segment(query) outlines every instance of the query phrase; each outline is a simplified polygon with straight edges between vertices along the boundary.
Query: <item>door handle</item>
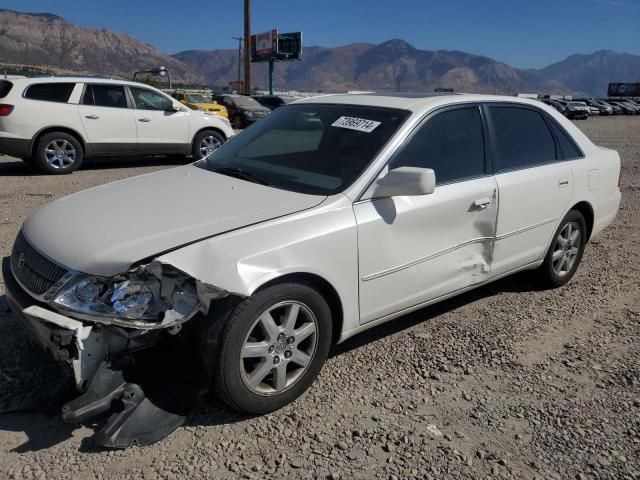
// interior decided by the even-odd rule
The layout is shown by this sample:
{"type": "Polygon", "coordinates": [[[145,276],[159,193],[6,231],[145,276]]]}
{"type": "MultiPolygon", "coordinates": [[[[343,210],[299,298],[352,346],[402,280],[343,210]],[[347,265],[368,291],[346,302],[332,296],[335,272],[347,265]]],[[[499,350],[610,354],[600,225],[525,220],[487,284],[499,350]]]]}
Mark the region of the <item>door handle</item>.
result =
{"type": "Polygon", "coordinates": [[[92,114],[90,115],[86,115],[85,118],[94,120],[99,118],[96,114],[92,114]]]}
{"type": "Polygon", "coordinates": [[[145,122],[146,123],[151,121],[150,118],[144,117],[137,119],[141,122],[145,122]]]}
{"type": "Polygon", "coordinates": [[[566,177],[562,177],[558,179],[558,186],[561,187],[561,188],[566,186],[569,185],[569,179],[566,177]]]}
{"type": "Polygon", "coordinates": [[[490,204],[492,200],[488,197],[484,197],[474,201],[473,206],[479,209],[483,209],[487,208],[490,204]]]}

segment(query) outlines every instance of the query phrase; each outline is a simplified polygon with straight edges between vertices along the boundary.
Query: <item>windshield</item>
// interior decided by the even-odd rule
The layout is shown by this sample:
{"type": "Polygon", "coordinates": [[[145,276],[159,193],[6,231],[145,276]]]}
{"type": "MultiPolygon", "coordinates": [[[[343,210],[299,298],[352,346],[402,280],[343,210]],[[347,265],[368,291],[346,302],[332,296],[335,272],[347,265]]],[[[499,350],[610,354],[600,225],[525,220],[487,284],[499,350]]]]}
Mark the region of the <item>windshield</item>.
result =
{"type": "Polygon", "coordinates": [[[238,177],[279,188],[308,194],[329,195],[341,192],[355,181],[408,117],[410,112],[395,109],[345,105],[315,104],[295,104],[280,108],[217,150],[213,154],[197,164],[200,168],[227,174],[234,171],[238,177]]]}
{"type": "Polygon", "coordinates": [[[195,94],[190,94],[185,96],[188,102],[193,103],[209,103],[212,101],[211,100],[203,95],[195,94]]]}
{"type": "Polygon", "coordinates": [[[581,102],[569,102],[570,107],[571,106],[578,107],[585,107],[586,105],[585,103],[581,102]]]}
{"type": "Polygon", "coordinates": [[[236,97],[232,97],[233,102],[237,105],[242,107],[263,108],[256,100],[250,97],[246,96],[238,96],[236,97]]]}

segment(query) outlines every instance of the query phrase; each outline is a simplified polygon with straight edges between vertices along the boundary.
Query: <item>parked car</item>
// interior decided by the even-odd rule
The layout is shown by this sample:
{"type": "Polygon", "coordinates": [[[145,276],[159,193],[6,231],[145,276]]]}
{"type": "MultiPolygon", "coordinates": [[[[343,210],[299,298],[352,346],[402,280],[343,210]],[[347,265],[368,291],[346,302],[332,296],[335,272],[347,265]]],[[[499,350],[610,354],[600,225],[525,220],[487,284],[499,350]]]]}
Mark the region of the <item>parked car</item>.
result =
{"type": "Polygon", "coordinates": [[[308,389],[320,371],[332,344],[415,310],[523,270],[534,270],[543,284],[551,288],[565,285],[577,271],[587,243],[615,219],[620,201],[620,157],[616,151],[596,146],[571,122],[550,107],[533,100],[482,95],[392,94],[384,95],[336,95],[307,99],[282,107],[200,162],[119,181],[54,201],[27,219],[2,267],[8,305],[55,358],[73,366],[74,380],[82,395],[64,406],[64,418],[73,422],[121,406],[107,421],[99,441],[108,446],[149,442],[172,430],[157,417],[135,410],[146,393],[130,378],[125,389],[119,382],[121,361],[178,335],[202,366],[201,377],[230,407],[249,414],[263,414],[287,405],[308,389]],[[135,436],[135,428],[142,428],[144,436],[135,436]]]}
{"type": "Polygon", "coordinates": [[[623,108],[618,105],[611,103],[601,99],[597,100],[603,104],[612,108],[613,115],[623,115],[624,113],[623,108]]]}
{"type": "Polygon", "coordinates": [[[541,99],[542,102],[552,107],[558,111],[560,113],[564,115],[567,109],[567,107],[563,104],[555,100],[551,99],[541,99]]]}
{"type": "Polygon", "coordinates": [[[199,93],[177,90],[171,95],[181,103],[193,109],[215,114],[228,119],[228,113],[226,108],[204,93],[199,93]]]}
{"type": "Polygon", "coordinates": [[[582,99],[586,104],[592,108],[598,109],[600,115],[613,115],[613,109],[612,107],[592,98],[588,99],[582,99]]]}
{"type": "Polygon", "coordinates": [[[302,99],[303,97],[280,95],[282,96],[274,95],[256,95],[252,97],[259,103],[263,106],[269,108],[270,110],[274,110],[279,107],[290,103],[294,101],[302,99]]]}
{"type": "Polygon", "coordinates": [[[621,108],[623,113],[626,115],[634,115],[640,113],[640,109],[633,105],[627,102],[620,100],[614,99],[610,99],[607,101],[611,104],[616,105],[621,108]]]}
{"type": "Polygon", "coordinates": [[[582,102],[559,100],[555,100],[565,106],[566,109],[564,113],[565,116],[570,119],[587,119],[589,115],[589,108],[582,102]]]}
{"type": "Polygon", "coordinates": [[[220,117],[189,109],[159,90],[141,83],[89,77],[41,77],[0,80],[0,152],[20,158],[45,173],[54,174],[70,173],[80,167],[84,158],[102,156],[165,154],[190,155],[197,159],[209,154],[234,134],[228,121],[220,117]]]}
{"type": "Polygon", "coordinates": [[[263,118],[270,113],[270,109],[263,106],[250,96],[230,94],[216,96],[217,101],[226,107],[232,124],[234,128],[239,129],[245,128],[254,122],[263,118]]]}

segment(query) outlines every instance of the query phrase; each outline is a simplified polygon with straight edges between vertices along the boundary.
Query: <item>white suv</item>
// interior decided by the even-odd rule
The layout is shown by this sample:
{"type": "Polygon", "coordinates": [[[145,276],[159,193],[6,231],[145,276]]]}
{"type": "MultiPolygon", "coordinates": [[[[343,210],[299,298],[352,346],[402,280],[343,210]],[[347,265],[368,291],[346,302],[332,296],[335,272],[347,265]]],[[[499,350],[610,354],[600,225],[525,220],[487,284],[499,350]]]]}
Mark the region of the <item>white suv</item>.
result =
{"type": "Polygon", "coordinates": [[[0,153],[16,156],[46,173],[55,174],[69,173],[79,168],[84,158],[98,156],[166,154],[191,155],[198,159],[211,153],[234,134],[229,122],[221,117],[190,109],[155,88],[140,83],[108,79],[85,77],[44,77],[0,80],[0,153]]]}

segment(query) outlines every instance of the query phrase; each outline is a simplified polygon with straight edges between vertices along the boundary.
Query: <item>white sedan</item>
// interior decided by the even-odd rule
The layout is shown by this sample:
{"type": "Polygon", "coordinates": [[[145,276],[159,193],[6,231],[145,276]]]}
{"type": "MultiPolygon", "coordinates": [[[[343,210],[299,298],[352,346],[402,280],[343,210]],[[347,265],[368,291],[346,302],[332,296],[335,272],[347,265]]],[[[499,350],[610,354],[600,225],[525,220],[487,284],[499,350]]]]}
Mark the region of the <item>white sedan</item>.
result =
{"type": "Polygon", "coordinates": [[[568,283],[579,265],[587,242],[612,222],[618,210],[620,161],[617,152],[596,146],[567,119],[542,103],[520,98],[475,95],[361,94],[315,97],[281,107],[200,162],[91,189],[54,202],[31,216],[23,225],[9,261],[2,263],[9,305],[50,352],[67,352],[57,358],[72,365],[77,388],[85,394],[65,410],[67,418],[85,418],[104,388],[94,373],[116,367],[113,360],[176,335],[183,336],[205,367],[202,374],[217,395],[237,410],[254,414],[272,411],[292,402],[313,383],[332,345],[381,323],[521,270],[533,270],[549,288],[568,283]],[[70,331],[63,346],[51,329],[70,331]]]}

